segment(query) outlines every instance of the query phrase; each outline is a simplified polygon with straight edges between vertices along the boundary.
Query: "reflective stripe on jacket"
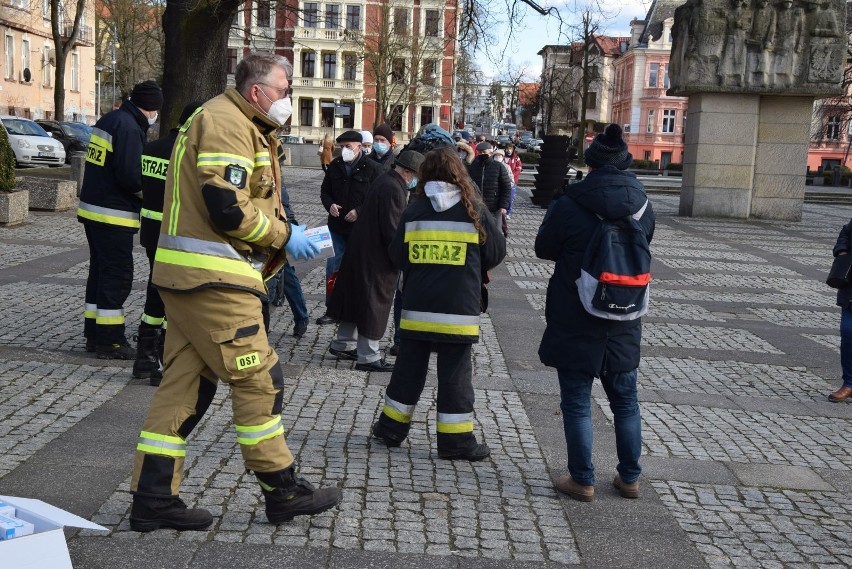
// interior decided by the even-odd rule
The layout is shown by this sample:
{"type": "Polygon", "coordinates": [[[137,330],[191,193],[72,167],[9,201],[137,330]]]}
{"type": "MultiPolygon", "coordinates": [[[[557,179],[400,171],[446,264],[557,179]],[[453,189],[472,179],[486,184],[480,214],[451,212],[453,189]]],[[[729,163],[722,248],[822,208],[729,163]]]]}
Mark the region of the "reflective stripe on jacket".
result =
{"type": "Polygon", "coordinates": [[[226,92],[204,104],[179,130],[172,154],[166,180],[162,222],[155,260],[152,281],[159,288],[181,292],[211,286],[219,286],[246,289],[263,296],[267,292],[259,271],[272,250],[283,248],[290,234],[285,215],[280,209],[280,173],[278,161],[273,159],[278,143],[272,132],[278,125],[253,107],[232,87],[226,92]]]}
{"type": "Polygon", "coordinates": [[[162,217],[165,187],[170,157],[178,135],[178,129],[174,128],[163,138],[146,144],[141,158],[142,172],[143,203],[140,213],[141,220],[140,241],[141,245],[147,249],[156,249],[162,217]]]}
{"type": "Polygon", "coordinates": [[[80,204],[77,212],[79,221],[83,223],[97,223],[117,230],[134,232],[140,227],[139,214],[141,203],[142,179],[140,159],[148,126],[147,120],[138,108],[129,101],[124,101],[119,109],[109,112],[97,122],[93,130],[87,150],[86,165],[80,197],[80,204]]]}

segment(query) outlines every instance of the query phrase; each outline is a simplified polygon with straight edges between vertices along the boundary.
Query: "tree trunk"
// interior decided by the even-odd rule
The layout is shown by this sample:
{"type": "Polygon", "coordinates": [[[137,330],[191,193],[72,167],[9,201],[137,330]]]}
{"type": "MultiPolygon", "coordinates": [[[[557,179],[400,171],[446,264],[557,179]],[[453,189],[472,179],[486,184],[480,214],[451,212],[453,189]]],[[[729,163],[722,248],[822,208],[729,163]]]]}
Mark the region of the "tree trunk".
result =
{"type": "Polygon", "coordinates": [[[161,127],[159,132],[164,133],[176,126],[182,109],[192,101],[206,101],[222,93],[227,86],[227,45],[229,29],[234,16],[242,2],[238,0],[171,0],[167,3],[163,18],[165,50],[163,81],[164,106],[160,113],[161,127]]]}
{"type": "Polygon", "coordinates": [[[60,22],[59,18],[61,13],[59,0],[50,0],[51,17],[51,30],[55,48],[54,99],[54,120],[61,121],[65,120],[64,113],[65,89],[65,74],[67,55],[73,48],[79,34],[80,23],[85,9],[86,0],[78,0],[72,32],[65,43],[61,42],[65,22],[60,22]]]}

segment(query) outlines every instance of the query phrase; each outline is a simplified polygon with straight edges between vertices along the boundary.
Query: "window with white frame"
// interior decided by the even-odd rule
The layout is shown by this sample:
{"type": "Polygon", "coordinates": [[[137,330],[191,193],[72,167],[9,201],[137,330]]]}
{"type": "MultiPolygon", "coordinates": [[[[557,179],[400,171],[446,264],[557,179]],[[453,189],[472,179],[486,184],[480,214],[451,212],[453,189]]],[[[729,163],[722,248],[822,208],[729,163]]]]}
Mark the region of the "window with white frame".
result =
{"type": "Polygon", "coordinates": [[[394,9],[394,26],[393,30],[396,35],[408,36],[409,32],[409,14],[408,9],[398,7],[394,9]]]}
{"type": "Polygon", "coordinates": [[[646,133],[654,133],[654,117],[655,113],[653,108],[648,110],[647,118],[646,133]]]}
{"type": "Polygon", "coordinates": [[[318,28],[319,12],[319,4],[311,2],[312,3],[305,3],[303,11],[303,25],[307,28],[318,28]]]}
{"type": "Polygon", "coordinates": [[[439,35],[440,22],[439,17],[440,14],[438,10],[432,9],[427,9],[425,12],[425,20],[424,35],[428,37],[438,37],[439,35]]]}
{"type": "MultiPolygon", "coordinates": [[[[25,81],[31,81],[32,77],[32,71],[30,61],[30,41],[27,39],[22,39],[21,48],[21,72],[23,73],[25,69],[30,69],[30,78],[25,81]]],[[[23,74],[22,77],[23,80],[23,74]]]]}
{"type": "Polygon", "coordinates": [[[29,0],[10,0],[10,2],[11,6],[16,8],[23,9],[28,9],[29,7],[29,0]]]}
{"type": "Polygon", "coordinates": [[[50,87],[52,78],[52,69],[49,62],[50,60],[50,53],[51,49],[48,45],[44,45],[42,49],[42,87],[50,87]]]}
{"type": "Polygon", "coordinates": [[[272,13],[270,0],[256,0],[256,25],[259,27],[271,27],[272,19],[272,13]]]}
{"type": "Polygon", "coordinates": [[[79,54],[75,49],[71,55],[71,91],[80,91],[79,76],[80,72],[79,63],[79,54]]]}
{"type": "Polygon", "coordinates": [[[663,109],[662,127],[661,132],[666,133],[675,133],[676,110],[672,109],[663,109]]]}
{"type": "Polygon", "coordinates": [[[8,33],[5,37],[5,70],[4,77],[7,79],[14,79],[14,71],[15,67],[14,62],[15,51],[14,46],[14,36],[8,33]]]}
{"type": "Polygon", "coordinates": [[[44,19],[50,19],[50,0],[42,0],[42,15],[44,19]]]}
{"type": "Polygon", "coordinates": [[[361,7],[356,5],[346,5],[346,17],[345,26],[347,30],[356,31],[360,30],[360,23],[361,7]]]}
{"type": "Polygon", "coordinates": [[[327,4],[325,12],[325,29],[335,29],[339,28],[340,24],[340,5],[336,4],[327,4]]]}
{"type": "Polygon", "coordinates": [[[649,69],[648,88],[654,88],[658,86],[659,77],[660,65],[659,63],[650,63],[649,69]]]}

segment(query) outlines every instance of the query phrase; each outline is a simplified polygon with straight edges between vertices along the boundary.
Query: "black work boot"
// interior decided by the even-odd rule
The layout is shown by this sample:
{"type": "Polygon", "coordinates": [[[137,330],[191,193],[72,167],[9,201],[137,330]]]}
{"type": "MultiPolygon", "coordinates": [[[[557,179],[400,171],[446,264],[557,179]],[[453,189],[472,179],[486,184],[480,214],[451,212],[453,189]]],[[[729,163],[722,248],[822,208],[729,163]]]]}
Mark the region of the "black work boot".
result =
{"type": "Polygon", "coordinates": [[[189,509],[183,501],[177,496],[157,496],[134,494],[130,517],[130,526],[132,530],[140,532],[148,532],[162,528],[170,528],[178,530],[203,530],[212,524],[213,518],[210,512],[204,509],[189,509]]]}
{"type": "Polygon", "coordinates": [[[331,487],[315,489],[306,479],[296,476],[292,466],[284,470],[271,473],[255,473],[264,494],[266,505],[266,514],[269,522],[275,524],[292,520],[294,516],[318,514],[339,504],[342,499],[342,491],[337,487],[331,487]]]}
{"type": "Polygon", "coordinates": [[[98,359],[131,360],[135,358],[136,351],[124,338],[120,341],[112,344],[98,344],[96,347],[96,354],[98,359]]]}
{"type": "Polygon", "coordinates": [[[159,372],[160,366],[157,351],[159,328],[142,323],[140,324],[136,338],[137,344],[136,356],[133,368],[132,374],[134,378],[145,379],[151,378],[153,373],[159,372]]]}

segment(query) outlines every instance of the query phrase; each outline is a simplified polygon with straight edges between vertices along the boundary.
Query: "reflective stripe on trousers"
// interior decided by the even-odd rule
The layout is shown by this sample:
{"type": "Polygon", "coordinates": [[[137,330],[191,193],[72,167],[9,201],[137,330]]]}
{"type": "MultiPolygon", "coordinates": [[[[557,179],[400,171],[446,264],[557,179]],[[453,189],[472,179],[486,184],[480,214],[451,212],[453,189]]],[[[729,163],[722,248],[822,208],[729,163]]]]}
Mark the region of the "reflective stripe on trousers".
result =
{"type": "Polygon", "coordinates": [[[385,395],[385,404],[382,412],[390,418],[398,422],[407,424],[411,422],[414,410],[415,410],[415,405],[406,405],[396,401],[385,395]]]}
{"type": "Polygon", "coordinates": [[[80,201],[78,206],[77,215],[83,218],[102,223],[124,227],[139,228],[140,224],[139,214],[135,212],[120,210],[93,205],[80,201]]]}
{"type": "Polygon", "coordinates": [[[474,316],[402,310],[399,329],[415,331],[454,335],[479,336],[479,315],[474,316]]]}

